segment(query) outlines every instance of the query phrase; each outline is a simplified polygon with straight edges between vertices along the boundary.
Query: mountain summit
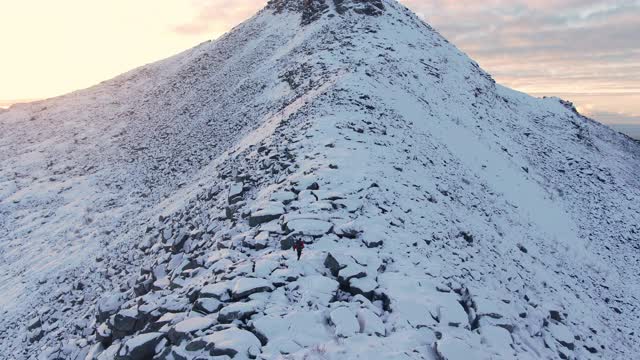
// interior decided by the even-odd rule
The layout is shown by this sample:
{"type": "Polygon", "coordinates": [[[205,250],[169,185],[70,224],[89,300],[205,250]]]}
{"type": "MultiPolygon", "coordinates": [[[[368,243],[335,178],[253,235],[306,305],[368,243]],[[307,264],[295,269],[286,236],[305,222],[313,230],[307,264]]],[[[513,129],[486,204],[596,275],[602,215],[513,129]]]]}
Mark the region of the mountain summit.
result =
{"type": "Polygon", "coordinates": [[[497,85],[491,76],[406,8],[393,0],[271,0],[263,10],[216,41],[208,42],[168,59],[142,67],[91,88],[49,100],[14,106],[0,115],[0,359],[155,360],[211,359],[630,359],[640,351],[640,284],[637,274],[640,263],[640,144],[579,114],[570,103],[554,98],[537,99],[497,85]],[[291,247],[299,241],[305,243],[300,259],[291,247]]]}

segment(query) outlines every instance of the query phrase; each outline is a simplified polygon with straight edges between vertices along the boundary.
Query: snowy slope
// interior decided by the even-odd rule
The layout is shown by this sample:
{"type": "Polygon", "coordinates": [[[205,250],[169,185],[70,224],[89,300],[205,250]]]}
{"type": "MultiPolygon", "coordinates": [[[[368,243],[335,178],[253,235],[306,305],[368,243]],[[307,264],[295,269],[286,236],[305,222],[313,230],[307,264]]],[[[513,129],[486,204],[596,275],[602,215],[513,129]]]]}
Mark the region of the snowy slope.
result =
{"type": "Polygon", "coordinates": [[[640,210],[640,146],[628,138],[579,115],[570,105],[554,98],[536,99],[500,86],[467,57],[401,5],[390,0],[278,0],[221,39],[83,91],[47,101],[16,107],[0,115],[2,241],[0,247],[3,298],[0,359],[191,359],[213,356],[272,359],[524,359],[557,358],[630,359],[640,350],[639,300],[640,210]],[[300,263],[290,246],[299,237],[307,243],[300,263]]]}

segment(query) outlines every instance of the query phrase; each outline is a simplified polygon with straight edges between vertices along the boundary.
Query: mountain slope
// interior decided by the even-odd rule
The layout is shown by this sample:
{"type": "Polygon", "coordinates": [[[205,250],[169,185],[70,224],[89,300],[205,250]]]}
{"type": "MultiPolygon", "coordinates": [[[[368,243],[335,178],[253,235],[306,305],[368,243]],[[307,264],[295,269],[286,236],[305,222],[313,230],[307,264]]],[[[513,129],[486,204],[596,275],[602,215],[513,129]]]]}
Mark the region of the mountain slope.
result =
{"type": "Polygon", "coordinates": [[[373,359],[632,358],[638,350],[638,239],[640,146],[626,137],[577,114],[570,105],[557,99],[535,99],[499,86],[473,62],[405,8],[393,1],[281,1],[271,1],[266,9],[219,40],[67,97],[14,108],[0,115],[2,146],[2,223],[3,290],[15,292],[3,305],[3,355],[7,358],[122,359],[180,359],[216,355],[244,358],[373,359]],[[307,245],[298,263],[290,243],[300,237],[307,245]],[[87,221],[74,203],[89,203],[95,220],[87,221]],[[16,291],[16,281],[24,282],[24,292],[16,291]]]}

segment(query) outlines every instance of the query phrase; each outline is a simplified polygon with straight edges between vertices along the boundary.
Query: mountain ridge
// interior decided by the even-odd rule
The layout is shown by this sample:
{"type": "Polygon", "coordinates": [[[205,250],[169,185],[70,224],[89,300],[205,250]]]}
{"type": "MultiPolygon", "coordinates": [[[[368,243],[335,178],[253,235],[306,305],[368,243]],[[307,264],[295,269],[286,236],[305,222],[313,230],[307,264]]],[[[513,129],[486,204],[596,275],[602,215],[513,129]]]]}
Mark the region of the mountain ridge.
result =
{"type": "MultiPolygon", "coordinates": [[[[0,116],[0,127],[7,136],[1,145],[17,156],[0,158],[4,168],[31,174],[40,164],[20,167],[12,159],[28,159],[26,149],[8,140],[21,137],[7,126],[34,116],[81,119],[88,111],[90,120],[61,133],[50,144],[66,144],[69,133],[110,118],[103,131],[123,140],[106,140],[104,149],[78,149],[88,154],[109,183],[128,160],[145,171],[137,174],[127,167],[112,196],[138,200],[141,204],[123,204],[122,229],[94,220],[82,227],[109,230],[109,234],[87,233],[101,241],[90,248],[99,255],[43,281],[33,303],[61,305],[4,312],[8,321],[0,334],[17,335],[0,352],[17,358],[120,359],[144,358],[175,359],[217,355],[238,358],[416,358],[439,359],[480,358],[620,358],[637,351],[637,326],[630,320],[637,312],[638,286],[633,270],[638,263],[638,179],[640,148],[625,137],[580,116],[570,105],[555,99],[535,99],[499,86],[477,65],[397,2],[384,1],[384,16],[370,16],[354,11],[338,12],[334,2],[272,2],[256,16],[217,41],[131,73],[59,106],[63,110],[14,109],[0,116]],[[289,247],[296,236],[308,243],[299,263],[289,247]],[[304,15],[304,7],[278,11],[277,4],[309,4],[319,16],[304,15]],[[104,110],[96,101],[113,102],[113,90],[123,91],[118,104],[104,110]],[[112,152],[112,143],[126,146],[104,164],[98,161],[112,152]],[[166,163],[179,170],[155,173],[152,164],[166,163]],[[146,198],[134,193],[148,191],[146,198]]],[[[3,172],[1,210],[8,215],[34,211],[24,193],[36,185],[3,172]]],[[[84,184],[85,172],[73,177],[76,157],[41,175],[48,182],[61,183],[62,194],[84,184]]],[[[28,217],[1,237],[9,239],[28,226],[28,217]]],[[[5,262],[20,267],[6,246],[1,253],[5,262]]],[[[56,213],[59,209],[40,199],[33,204],[56,213]]],[[[101,206],[102,197],[81,198],[101,206]]],[[[341,3],[357,7],[370,1],[353,1],[341,3]]],[[[35,150],[40,140],[24,136],[35,150]]],[[[13,242],[13,247],[27,251],[29,246],[13,242]]],[[[43,245],[55,248],[57,240],[51,239],[43,245]]]]}

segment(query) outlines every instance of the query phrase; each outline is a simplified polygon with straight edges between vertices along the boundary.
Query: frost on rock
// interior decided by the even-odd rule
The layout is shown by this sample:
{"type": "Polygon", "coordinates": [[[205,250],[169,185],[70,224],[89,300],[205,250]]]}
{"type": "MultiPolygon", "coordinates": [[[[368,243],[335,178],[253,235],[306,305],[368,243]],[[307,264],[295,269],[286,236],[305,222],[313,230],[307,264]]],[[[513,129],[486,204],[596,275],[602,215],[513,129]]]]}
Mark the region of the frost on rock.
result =
{"type": "Polygon", "coordinates": [[[359,323],[360,327],[360,332],[369,335],[384,336],[386,332],[384,325],[381,319],[375,313],[368,309],[364,308],[357,311],[357,319],[359,323]]]}
{"type": "Polygon", "coordinates": [[[330,312],[330,319],[335,327],[335,332],[336,336],[343,337],[349,337],[354,335],[360,330],[360,326],[355,314],[349,308],[345,307],[340,307],[330,312]]]}
{"type": "Polygon", "coordinates": [[[318,237],[327,234],[332,229],[333,225],[332,223],[318,219],[308,218],[309,219],[302,218],[298,218],[286,222],[286,228],[291,232],[295,234],[311,236],[318,237]]]}
{"type": "Polygon", "coordinates": [[[248,296],[255,293],[263,292],[268,291],[272,291],[273,287],[272,283],[267,280],[263,279],[255,278],[247,278],[243,277],[235,281],[232,291],[232,297],[235,299],[240,299],[248,296]]]}
{"type": "Polygon", "coordinates": [[[124,343],[124,344],[117,353],[114,360],[142,360],[150,358],[154,356],[156,347],[164,337],[164,333],[147,333],[132,338],[124,343]]]}
{"type": "Polygon", "coordinates": [[[203,350],[212,356],[228,356],[234,359],[244,360],[256,357],[257,353],[261,346],[260,342],[255,335],[248,331],[232,327],[228,329],[216,332],[210,335],[195,339],[191,343],[187,345],[186,349],[194,352],[198,350],[203,350]]]}
{"type": "Polygon", "coordinates": [[[181,340],[187,338],[189,334],[208,329],[215,324],[214,319],[206,317],[196,317],[184,320],[178,323],[168,332],[168,336],[172,343],[179,344],[181,340]]]}
{"type": "Polygon", "coordinates": [[[640,235],[640,145],[579,114],[571,104],[555,98],[536,99],[500,86],[474,62],[396,0],[272,0],[266,8],[219,39],[81,91],[53,99],[18,105],[0,113],[0,240],[0,360],[152,358],[159,360],[234,359],[394,359],[401,357],[436,359],[632,359],[640,352],[638,267],[640,235]],[[299,239],[305,244],[300,259],[291,246],[299,239]]]}

